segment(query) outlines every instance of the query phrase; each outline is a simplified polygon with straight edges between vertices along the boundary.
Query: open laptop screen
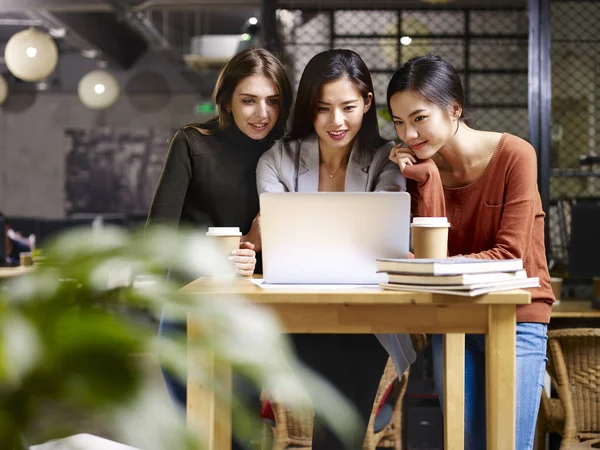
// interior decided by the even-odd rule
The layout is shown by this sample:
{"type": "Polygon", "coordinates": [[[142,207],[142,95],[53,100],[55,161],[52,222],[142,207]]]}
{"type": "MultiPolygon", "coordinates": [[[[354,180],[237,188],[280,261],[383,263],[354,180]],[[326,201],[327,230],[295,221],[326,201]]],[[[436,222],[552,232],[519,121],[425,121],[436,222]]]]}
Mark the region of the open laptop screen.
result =
{"type": "Polygon", "coordinates": [[[376,273],[376,258],[406,258],[409,252],[410,226],[410,194],[403,192],[381,192],[363,193],[338,192],[332,193],[320,192],[316,193],[262,193],[260,198],[263,274],[265,283],[308,284],[375,284],[384,280],[384,276],[376,273]]]}

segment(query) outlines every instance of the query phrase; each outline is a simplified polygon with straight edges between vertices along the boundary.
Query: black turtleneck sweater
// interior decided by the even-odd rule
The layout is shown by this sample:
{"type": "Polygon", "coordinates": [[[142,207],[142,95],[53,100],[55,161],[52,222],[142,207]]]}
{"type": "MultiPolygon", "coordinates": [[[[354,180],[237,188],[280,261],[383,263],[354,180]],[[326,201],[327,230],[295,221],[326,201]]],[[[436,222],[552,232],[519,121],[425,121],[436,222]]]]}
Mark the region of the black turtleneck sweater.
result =
{"type": "MultiPolygon", "coordinates": [[[[225,130],[209,135],[204,135],[192,127],[186,127],[178,132],[173,138],[148,216],[147,227],[157,223],[185,224],[194,227],[199,227],[202,232],[210,226],[238,226],[244,235],[249,232],[252,222],[259,211],[259,204],[255,174],[257,163],[261,155],[273,145],[274,140],[270,135],[259,141],[250,138],[239,130],[234,124],[225,130]]],[[[255,271],[261,273],[260,260],[255,271]]]]}

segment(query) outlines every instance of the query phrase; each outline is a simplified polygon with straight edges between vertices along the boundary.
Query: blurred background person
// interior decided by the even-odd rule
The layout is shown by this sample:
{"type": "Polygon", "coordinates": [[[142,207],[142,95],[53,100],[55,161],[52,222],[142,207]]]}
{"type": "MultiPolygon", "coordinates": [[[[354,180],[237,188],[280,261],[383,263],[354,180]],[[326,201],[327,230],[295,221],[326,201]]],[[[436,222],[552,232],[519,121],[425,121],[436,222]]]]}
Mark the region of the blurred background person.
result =
{"type": "Polygon", "coordinates": [[[11,225],[6,219],[2,212],[0,212],[0,217],[4,223],[5,241],[5,263],[9,265],[20,265],[20,253],[27,253],[31,252],[32,248],[31,236],[27,238],[23,237],[20,233],[12,229],[11,225]]]}

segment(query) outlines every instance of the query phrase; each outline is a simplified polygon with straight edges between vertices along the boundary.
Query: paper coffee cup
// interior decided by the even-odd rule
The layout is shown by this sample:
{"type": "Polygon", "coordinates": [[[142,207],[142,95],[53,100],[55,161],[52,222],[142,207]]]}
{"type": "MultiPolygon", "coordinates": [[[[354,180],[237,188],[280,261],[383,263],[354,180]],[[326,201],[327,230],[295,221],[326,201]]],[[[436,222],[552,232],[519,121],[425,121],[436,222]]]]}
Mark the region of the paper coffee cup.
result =
{"type": "Polygon", "coordinates": [[[33,264],[32,257],[32,253],[30,252],[21,252],[20,254],[19,252],[20,261],[20,265],[23,266],[30,266],[33,264]]]}
{"type": "Polygon", "coordinates": [[[448,236],[448,230],[450,225],[446,217],[417,217],[413,219],[412,226],[413,251],[415,258],[447,258],[448,236]]]}
{"type": "Polygon", "coordinates": [[[239,249],[242,234],[240,231],[239,227],[209,227],[206,236],[210,237],[215,242],[217,246],[223,253],[225,257],[228,257],[232,251],[239,249]]]}
{"type": "Polygon", "coordinates": [[[551,287],[556,300],[560,300],[562,295],[562,286],[563,278],[556,277],[552,277],[551,280],[551,287]]]}

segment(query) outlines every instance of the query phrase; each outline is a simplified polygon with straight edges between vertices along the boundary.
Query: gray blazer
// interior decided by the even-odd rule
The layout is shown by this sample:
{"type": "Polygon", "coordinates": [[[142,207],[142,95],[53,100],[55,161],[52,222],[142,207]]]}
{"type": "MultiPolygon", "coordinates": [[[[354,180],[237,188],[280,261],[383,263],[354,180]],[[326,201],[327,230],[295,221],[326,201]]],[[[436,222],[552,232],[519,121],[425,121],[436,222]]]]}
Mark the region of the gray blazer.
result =
{"type": "MultiPolygon", "coordinates": [[[[318,138],[315,132],[302,140],[289,141],[280,140],[269,150],[262,155],[258,163],[256,171],[258,193],[269,192],[317,192],[319,180],[319,155],[318,138]]],[[[357,141],[355,141],[346,173],[345,184],[345,192],[369,192],[381,190],[406,191],[406,181],[399,171],[399,166],[388,159],[389,153],[394,144],[390,142],[370,152],[359,152],[357,141]]],[[[410,364],[415,361],[416,355],[408,334],[376,334],[376,336],[393,360],[400,378],[410,364]]]]}
{"type": "MultiPolygon", "coordinates": [[[[290,141],[278,140],[270,150],[263,154],[258,163],[256,172],[258,193],[269,192],[317,192],[319,180],[319,155],[318,138],[315,132],[302,140],[290,141]]],[[[369,192],[381,190],[406,191],[406,181],[399,171],[398,165],[392,162],[387,158],[394,143],[390,142],[371,152],[359,152],[357,139],[351,151],[345,182],[345,191],[352,192],[369,192]]]]}

